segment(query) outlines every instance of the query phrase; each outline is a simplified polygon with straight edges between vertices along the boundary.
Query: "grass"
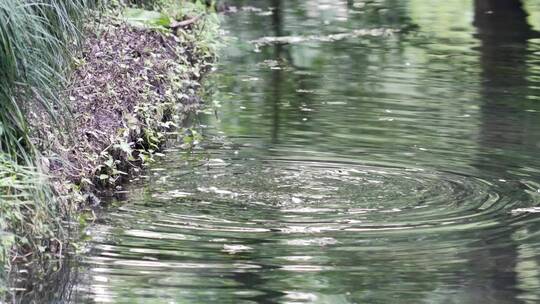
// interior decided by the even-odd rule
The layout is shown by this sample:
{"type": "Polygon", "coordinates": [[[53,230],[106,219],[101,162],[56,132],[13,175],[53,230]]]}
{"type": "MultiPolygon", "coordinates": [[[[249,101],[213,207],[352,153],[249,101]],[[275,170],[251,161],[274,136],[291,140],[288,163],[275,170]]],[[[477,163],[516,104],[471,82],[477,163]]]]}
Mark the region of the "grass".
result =
{"type": "Polygon", "coordinates": [[[28,127],[25,116],[25,112],[28,108],[36,106],[36,102],[56,120],[64,116],[65,108],[57,94],[62,83],[65,70],[69,67],[71,57],[69,53],[71,43],[79,37],[78,26],[76,20],[80,19],[83,8],[87,6],[87,1],[81,0],[0,0],[0,150],[19,160],[29,164],[34,157],[34,150],[28,136],[28,127]]]}
{"type": "Polygon", "coordinates": [[[29,110],[46,112],[60,126],[69,115],[69,110],[58,94],[63,88],[66,72],[70,66],[72,57],[70,52],[79,41],[79,26],[86,9],[96,4],[89,0],[0,0],[0,262],[9,266],[8,255],[43,251],[42,243],[44,239],[54,237],[61,233],[58,216],[58,204],[38,164],[40,159],[39,153],[33,143],[27,118],[29,110]]]}

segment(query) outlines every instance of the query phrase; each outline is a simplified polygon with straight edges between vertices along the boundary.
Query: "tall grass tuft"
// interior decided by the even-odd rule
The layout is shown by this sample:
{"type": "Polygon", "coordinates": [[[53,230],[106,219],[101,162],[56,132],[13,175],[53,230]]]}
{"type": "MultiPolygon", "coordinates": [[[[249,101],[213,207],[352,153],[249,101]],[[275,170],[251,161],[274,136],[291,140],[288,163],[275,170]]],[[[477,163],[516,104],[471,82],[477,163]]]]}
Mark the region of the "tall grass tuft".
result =
{"type": "Polygon", "coordinates": [[[31,162],[34,152],[28,137],[28,127],[25,118],[25,111],[35,106],[36,102],[57,121],[64,115],[66,109],[58,97],[57,93],[62,83],[65,70],[69,67],[71,43],[79,37],[78,27],[77,23],[88,4],[86,0],[0,0],[0,150],[20,160],[31,162]]]}
{"type": "Polygon", "coordinates": [[[61,123],[69,114],[69,110],[58,94],[63,88],[66,73],[70,66],[72,57],[70,53],[79,41],[80,35],[79,29],[87,8],[96,5],[94,0],[0,0],[0,262],[6,259],[8,249],[13,249],[11,245],[16,244],[18,250],[31,251],[39,248],[43,239],[56,236],[60,230],[58,215],[58,207],[51,190],[37,165],[39,156],[32,142],[27,118],[29,111],[38,110],[49,114],[54,121],[61,123]]]}

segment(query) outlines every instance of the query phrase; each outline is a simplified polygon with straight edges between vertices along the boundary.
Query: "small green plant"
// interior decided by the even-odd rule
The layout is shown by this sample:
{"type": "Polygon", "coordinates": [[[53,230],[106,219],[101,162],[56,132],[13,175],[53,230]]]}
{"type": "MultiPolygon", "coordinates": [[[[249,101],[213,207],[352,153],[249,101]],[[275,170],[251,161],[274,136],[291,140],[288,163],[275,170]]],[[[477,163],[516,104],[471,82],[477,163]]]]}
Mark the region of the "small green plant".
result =
{"type": "Polygon", "coordinates": [[[154,11],[152,11],[136,8],[127,8],[124,12],[124,17],[129,24],[136,26],[153,28],[160,29],[164,30],[171,25],[171,20],[166,14],[154,11]]]}

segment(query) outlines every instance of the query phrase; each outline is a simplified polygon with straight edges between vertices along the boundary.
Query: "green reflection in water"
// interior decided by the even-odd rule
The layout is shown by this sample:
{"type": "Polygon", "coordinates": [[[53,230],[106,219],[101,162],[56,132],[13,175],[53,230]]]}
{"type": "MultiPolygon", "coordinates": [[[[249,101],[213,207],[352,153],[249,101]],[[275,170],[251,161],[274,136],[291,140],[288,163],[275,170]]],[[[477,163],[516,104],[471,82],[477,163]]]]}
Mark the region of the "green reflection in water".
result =
{"type": "Polygon", "coordinates": [[[208,137],[202,148],[188,155],[172,147],[165,158],[149,170],[149,178],[132,186],[125,203],[104,213],[102,220],[90,229],[92,239],[88,251],[74,268],[83,271],[72,297],[73,302],[162,303],[535,303],[540,300],[539,254],[540,240],[539,202],[540,97],[540,45],[532,18],[540,13],[538,4],[492,0],[460,1],[286,1],[231,1],[241,7],[249,4],[255,6],[223,18],[229,39],[217,71],[208,82],[210,103],[217,104],[217,115],[201,114],[201,130],[208,137]],[[309,38],[313,35],[326,37],[368,28],[403,30],[399,34],[376,36],[357,36],[331,42],[309,38]],[[302,38],[300,43],[255,45],[251,41],[266,37],[302,38]]]}

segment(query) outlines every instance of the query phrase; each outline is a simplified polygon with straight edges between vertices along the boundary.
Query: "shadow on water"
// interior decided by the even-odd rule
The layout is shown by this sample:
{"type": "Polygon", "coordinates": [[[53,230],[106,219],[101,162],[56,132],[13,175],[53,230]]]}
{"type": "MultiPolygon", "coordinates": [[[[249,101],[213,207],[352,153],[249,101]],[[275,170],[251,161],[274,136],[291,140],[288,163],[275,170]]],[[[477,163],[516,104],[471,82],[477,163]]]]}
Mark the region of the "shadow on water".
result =
{"type": "MultiPolygon", "coordinates": [[[[540,110],[539,102],[530,100],[529,96],[534,93],[532,87],[539,84],[530,80],[530,67],[529,58],[533,52],[529,46],[529,39],[540,38],[540,33],[532,29],[527,20],[528,15],[521,0],[474,0],[474,25],[477,30],[475,36],[481,43],[478,48],[481,71],[481,120],[479,140],[481,150],[479,159],[473,164],[487,176],[497,174],[506,182],[511,183],[517,196],[526,188],[515,175],[524,166],[530,166],[531,162],[518,156],[537,149],[540,142],[540,121],[537,115],[532,115],[526,110],[535,111],[540,110]]],[[[471,303],[478,303],[489,299],[490,303],[528,303],[537,297],[528,298],[520,287],[520,281],[527,277],[529,273],[521,274],[519,265],[521,244],[516,236],[527,222],[522,219],[523,224],[515,225],[515,219],[505,219],[502,223],[503,228],[497,234],[473,244],[476,249],[467,253],[468,267],[481,276],[469,282],[471,299],[471,303]]],[[[521,176],[527,180],[537,180],[540,176],[534,172],[521,176]]],[[[527,194],[522,195],[524,200],[530,200],[527,194]]]]}
{"type": "MultiPolygon", "coordinates": [[[[257,290],[260,292],[248,298],[257,303],[271,303],[284,295],[282,292],[272,290],[266,287],[269,280],[260,274],[263,273],[276,270],[275,266],[269,265],[262,263],[257,264],[260,268],[260,272],[238,272],[231,275],[232,279],[237,282],[242,289],[250,289],[257,290]]],[[[268,101],[269,104],[272,104],[272,120],[271,143],[276,145],[279,141],[280,110],[281,94],[281,88],[283,80],[282,69],[274,69],[272,73],[269,86],[272,92],[268,101]]],[[[282,0],[272,0],[273,13],[272,16],[272,29],[275,36],[282,36],[282,0]]],[[[286,54],[281,44],[276,44],[273,49],[273,57],[278,62],[285,60],[286,54]]],[[[256,256],[264,253],[246,253],[234,258],[237,263],[252,261],[252,256],[256,256]]],[[[257,248],[256,244],[265,240],[255,240],[246,244],[252,248],[257,248]]]]}
{"type": "MultiPolygon", "coordinates": [[[[69,256],[58,263],[46,267],[49,271],[44,274],[38,269],[37,273],[27,272],[28,269],[22,269],[23,273],[20,275],[12,277],[14,281],[9,284],[18,290],[12,290],[8,300],[12,303],[72,303],[76,285],[79,281],[80,277],[78,266],[78,262],[74,261],[77,257],[69,256]]],[[[19,270],[13,269],[14,273],[19,270]]]]}
{"type": "Polygon", "coordinates": [[[480,141],[486,150],[499,149],[501,158],[497,159],[493,153],[486,153],[488,158],[480,161],[480,166],[491,167],[503,166],[502,170],[510,170],[514,169],[527,162],[508,163],[512,160],[521,160],[511,157],[503,157],[510,154],[538,148],[540,133],[539,120],[525,110],[538,110],[537,102],[528,98],[534,93],[538,93],[538,89],[533,92],[532,86],[538,85],[537,81],[531,83],[529,58],[533,52],[529,47],[529,40],[533,38],[540,38],[540,33],[533,30],[527,21],[527,13],[523,8],[522,1],[486,0],[475,0],[475,19],[474,23],[478,30],[476,37],[482,42],[479,48],[480,56],[482,87],[482,123],[480,141]]]}

